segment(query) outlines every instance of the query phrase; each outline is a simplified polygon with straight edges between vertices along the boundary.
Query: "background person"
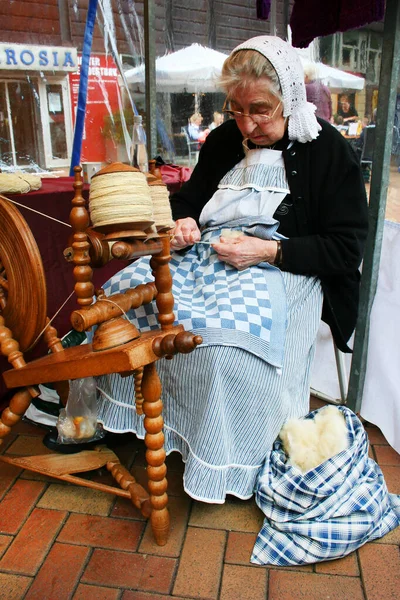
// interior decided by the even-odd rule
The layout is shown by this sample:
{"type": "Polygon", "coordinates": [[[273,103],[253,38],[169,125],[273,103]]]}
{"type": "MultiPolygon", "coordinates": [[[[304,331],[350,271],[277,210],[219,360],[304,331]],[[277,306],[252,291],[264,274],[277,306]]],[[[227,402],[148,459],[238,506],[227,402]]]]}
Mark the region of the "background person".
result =
{"type": "MultiPolygon", "coordinates": [[[[361,162],[363,155],[364,147],[366,140],[366,127],[368,127],[368,135],[372,135],[372,139],[370,139],[369,147],[374,144],[375,136],[374,134],[375,130],[371,133],[371,128],[375,128],[376,124],[376,119],[377,109],[375,108],[372,115],[371,123],[367,122],[363,128],[359,137],[356,141],[355,150],[360,161],[361,165],[361,169],[365,183],[370,183],[372,163],[366,162],[361,162]]],[[[372,150],[370,149],[369,156],[365,157],[369,160],[373,159],[372,158],[372,150]]],[[[368,148],[367,151],[368,154],[368,148]]]]}
{"type": "MultiPolygon", "coordinates": [[[[360,265],[367,232],[367,201],[358,161],[345,139],[328,122],[316,119],[313,106],[306,102],[303,70],[295,49],[279,38],[261,35],[238,46],[223,64],[221,83],[227,94],[225,109],[232,118],[209,133],[190,180],[170,199],[175,221],[171,266],[176,320],[190,330],[203,335],[203,344],[192,353],[156,363],[162,383],[166,452],[179,451],[185,463],[184,488],[192,498],[221,504],[229,493],[245,500],[253,494],[259,470],[285,420],[305,415],[309,409],[309,378],[321,315],[329,323],[338,348],[345,350],[356,323],[360,265]]],[[[135,415],[132,378],[113,375],[98,378],[99,416],[106,430],[117,432],[135,431],[140,438],[145,434],[142,418],[135,415]]],[[[130,265],[104,286],[106,294],[152,279],[148,256],[130,265]]],[[[152,326],[157,322],[147,306],[128,314],[132,320],[152,326]]]]}
{"type": "Polygon", "coordinates": [[[315,105],[316,107],[315,115],[329,122],[332,122],[332,103],[331,94],[329,88],[318,79],[317,69],[315,65],[311,63],[307,63],[304,68],[306,93],[307,101],[315,105]]]}
{"type": "Polygon", "coordinates": [[[210,131],[214,129],[220,125],[224,122],[224,114],[216,111],[213,114],[213,120],[211,124],[209,125],[209,129],[210,131]]]}
{"type": "Polygon", "coordinates": [[[358,113],[354,106],[350,102],[350,98],[346,95],[342,95],[339,100],[339,107],[336,115],[343,117],[343,123],[346,124],[352,122],[358,121],[358,113]]]}

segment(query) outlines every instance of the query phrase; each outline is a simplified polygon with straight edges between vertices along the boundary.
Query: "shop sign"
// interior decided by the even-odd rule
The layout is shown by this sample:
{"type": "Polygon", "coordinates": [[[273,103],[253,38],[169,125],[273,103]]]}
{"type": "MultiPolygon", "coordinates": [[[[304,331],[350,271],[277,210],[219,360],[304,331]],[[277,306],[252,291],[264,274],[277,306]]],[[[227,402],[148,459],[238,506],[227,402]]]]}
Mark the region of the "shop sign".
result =
{"type": "MultiPolygon", "coordinates": [[[[116,112],[121,101],[118,80],[118,69],[111,56],[91,54],[89,61],[87,93],[85,119],[81,152],[81,162],[107,162],[107,152],[106,145],[108,140],[103,135],[104,124],[107,116],[116,112]]],[[[73,116],[75,117],[78,101],[80,74],[80,68],[74,73],[69,73],[71,96],[71,102],[73,109],[73,116]]],[[[82,56],[78,55],[78,65],[82,64],[82,56]]]]}
{"type": "Polygon", "coordinates": [[[0,70],[19,70],[54,71],[61,72],[65,71],[72,72],[76,71],[78,66],[77,55],[77,49],[70,47],[18,44],[0,43],[0,70]]]}

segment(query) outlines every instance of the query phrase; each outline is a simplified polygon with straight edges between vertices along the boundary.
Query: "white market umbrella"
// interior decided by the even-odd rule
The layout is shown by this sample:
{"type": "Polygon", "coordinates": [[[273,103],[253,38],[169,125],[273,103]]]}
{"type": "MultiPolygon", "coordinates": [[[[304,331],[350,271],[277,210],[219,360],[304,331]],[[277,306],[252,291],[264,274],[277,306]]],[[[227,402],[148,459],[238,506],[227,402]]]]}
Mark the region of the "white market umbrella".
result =
{"type": "Polygon", "coordinates": [[[342,70],[337,69],[321,63],[317,63],[317,68],[320,80],[332,90],[330,91],[341,91],[344,89],[359,91],[363,90],[365,85],[365,80],[363,77],[357,76],[342,70]]]}
{"type": "Polygon", "coordinates": [[[328,86],[333,93],[340,93],[344,90],[349,90],[360,91],[364,89],[365,83],[365,79],[362,77],[354,75],[350,73],[324,64],[320,62],[313,62],[304,58],[302,55],[300,57],[304,67],[311,62],[315,68],[317,77],[321,82],[328,86]]]}
{"type": "MultiPolygon", "coordinates": [[[[179,93],[184,92],[194,93],[201,92],[219,92],[218,81],[223,63],[228,55],[198,44],[193,44],[189,46],[170,54],[165,55],[156,59],[156,85],[158,91],[179,93]]],[[[140,66],[126,71],[125,75],[129,84],[137,84],[141,89],[145,81],[145,66],[140,66]]]]}

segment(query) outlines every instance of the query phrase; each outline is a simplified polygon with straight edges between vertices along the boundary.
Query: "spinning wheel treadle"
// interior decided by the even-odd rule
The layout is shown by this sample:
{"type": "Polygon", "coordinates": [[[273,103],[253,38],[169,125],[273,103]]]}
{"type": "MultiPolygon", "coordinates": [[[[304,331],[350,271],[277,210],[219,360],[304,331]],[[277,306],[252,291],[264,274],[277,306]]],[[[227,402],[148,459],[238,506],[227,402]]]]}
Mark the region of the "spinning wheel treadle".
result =
{"type": "Polygon", "coordinates": [[[43,335],[52,353],[26,364],[21,351],[28,349],[40,335],[48,321],[46,314],[46,290],[44,273],[39,252],[28,226],[16,208],[0,196],[0,219],[2,226],[0,241],[0,349],[14,368],[2,374],[8,388],[20,388],[11,399],[10,406],[3,411],[0,421],[0,443],[27,410],[32,398],[38,394],[37,384],[115,373],[134,374],[137,412],[144,415],[146,452],[149,493],[140,486],[112,452],[107,449],[69,455],[68,464],[57,455],[44,457],[14,458],[4,455],[0,459],[62,480],[130,498],[143,515],[150,518],[156,542],[161,546],[167,542],[169,529],[168,502],[162,413],[161,386],[155,365],[158,359],[192,351],[202,341],[201,337],[185,331],[182,326],[174,326],[172,279],[169,267],[169,233],[157,234],[145,243],[133,237],[125,241],[119,240],[110,248],[104,235],[94,244],[89,232],[90,219],[81,192],[83,185],[80,167],[75,167],[74,196],[70,218],[73,234],[71,254],[74,265],[75,291],[79,308],[71,316],[76,330],[84,331],[94,325],[98,326],[96,341],[92,344],[64,349],[54,328],[48,324],[43,335]],[[106,298],[100,292],[97,303],[93,305],[92,264],[102,264],[103,257],[133,259],[150,254],[154,281],[106,298]],[[122,314],[155,299],[157,305],[159,328],[145,333],[125,334],[126,343],[116,344],[114,340],[121,339],[120,323],[122,314]],[[121,488],[116,488],[96,482],[75,477],[73,473],[91,470],[100,464],[105,465],[121,488]]]}
{"type": "Polygon", "coordinates": [[[45,276],[40,253],[32,233],[19,211],[7,198],[0,196],[0,222],[2,226],[0,238],[0,312],[3,316],[7,327],[11,329],[13,336],[19,343],[21,351],[26,351],[31,348],[45,326],[47,313],[47,297],[45,276]]]}

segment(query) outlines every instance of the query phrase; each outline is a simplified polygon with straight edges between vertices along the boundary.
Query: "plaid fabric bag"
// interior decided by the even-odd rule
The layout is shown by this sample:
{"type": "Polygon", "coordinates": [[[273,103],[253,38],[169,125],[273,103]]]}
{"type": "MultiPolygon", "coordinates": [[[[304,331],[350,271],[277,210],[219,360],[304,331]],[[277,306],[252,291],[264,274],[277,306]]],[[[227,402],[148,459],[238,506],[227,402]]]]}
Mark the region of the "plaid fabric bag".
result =
{"type": "MultiPolygon", "coordinates": [[[[257,537],[251,558],[252,563],[260,565],[271,564],[283,566],[307,564],[344,557],[369,541],[382,537],[400,524],[400,497],[388,492],[381,469],[368,455],[369,442],[362,423],[352,411],[345,407],[339,407],[345,417],[350,441],[350,447],[304,474],[297,468],[287,465],[287,458],[281,440],[277,439],[262,468],[256,487],[256,502],[266,517],[262,528],[257,537]]],[[[318,411],[314,411],[304,418],[313,418],[318,411]]]]}

